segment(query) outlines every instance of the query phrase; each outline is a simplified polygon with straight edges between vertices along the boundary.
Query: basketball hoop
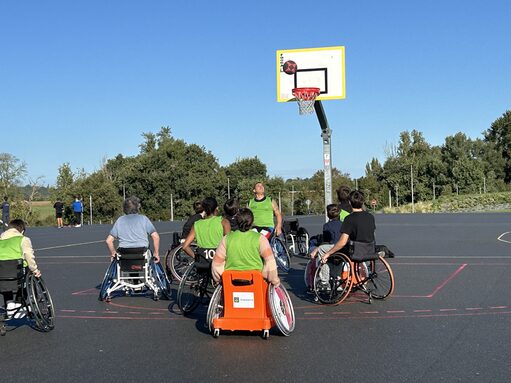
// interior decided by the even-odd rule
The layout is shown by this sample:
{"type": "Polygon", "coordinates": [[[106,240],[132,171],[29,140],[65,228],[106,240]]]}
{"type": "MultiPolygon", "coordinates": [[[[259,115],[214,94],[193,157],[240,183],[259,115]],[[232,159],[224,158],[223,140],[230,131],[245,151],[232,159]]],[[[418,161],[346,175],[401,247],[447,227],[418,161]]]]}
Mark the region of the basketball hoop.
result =
{"type": "Polygon", "coordinates": [[[298,103],[299,107],[299,114],[302,115],[307,114],[311,114],[314,110],[314,105],[316,98],[320,93],[320,88],[310,87],[305,87],[303,88],[296,88],[292,90],[292,92],[296,99],[298,103]]]}

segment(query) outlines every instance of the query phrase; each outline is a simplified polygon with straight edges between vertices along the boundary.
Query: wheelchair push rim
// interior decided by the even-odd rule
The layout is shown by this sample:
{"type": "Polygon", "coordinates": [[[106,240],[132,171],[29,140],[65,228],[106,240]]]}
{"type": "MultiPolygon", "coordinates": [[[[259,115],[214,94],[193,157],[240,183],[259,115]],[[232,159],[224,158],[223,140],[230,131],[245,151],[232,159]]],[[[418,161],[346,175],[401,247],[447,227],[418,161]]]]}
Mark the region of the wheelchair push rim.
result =
{"type": "Polygon", "coordinates": [[[177,302],[180,311],[184,314],[192,313],[202,301],[202,297],[206,294],[202,285],[204,283],[203,278],[207,278],[207,276],[201,276],[194,264],[191,264],[183,276],[178,289],[177,302]]]}
{"type": "Polygon", "coordinates": [[[98,300],[103,301],[107,300],[110,298],[107,293],[109,289],[113,286],[114,280],[116,276],[117,266],[117,262],[119,262],[115,259],[111,261],[111,262],[105,273],[105,275],[101,285],[98,300]]]}
{"type": "Polygon", "coordinates": [[[171,283],[168,278],[162,265],[161,262],[155,263],[154,260],[151,260],[151,265],[155,279],[162,295],[165,299],[170,299],[171,295],[171,283]]]}
{"type": "Polygon", "coordinates": [[[287,248],[280,238],[274,237],[271,241],[271,245],[277,265],[278,269],[284,272],[288,272],[290,269],[290,256],[287,248]]]}
{"type": "Polygon", "coordinates": [[[285,336],[289,336],[294,331],[295,325],[295,315],[293,306],[290,298],[285,288],[280,285],[277,287],[270,285],[268,292],[268,298],[273,318],[278,329],[285,336]]]}
{"type": "MultiPolygon", "coordinates": [[[[166,268],[177,282],[180,282],[189,265],[193,262],[193,258],[184,252],[182,243],[175,248],[168,252],[165,260],[166,268]]],[[[190,246],[193,250],[197,247],[193,242],[190,246]]]]}
{"type": "Polygon", "coordinates": [[[214,325],[213,321],[223,315],[223,290],[222,285],[218,285],[214,292],[212,296],[208,307],[207,316],[207,321],[210,333],[213,333],[215,329],[214,330],[214,325]]]}
{"type": "Polygon", "coordinates": [[[316,297],[321,303],[328,304],[339,304],[345,300],[351,291],[353,285],[352,268],[349,258],[343,254],[334,254],[329,258],[327,263],[330,268],[329,273],[329,279],[326,286],[321,278],[321,274],[322,268],[326,266],[322,263],[315,271],[313,286],[316,297]],[[332,272],[332,267],[335,268],[332,272]]]}
{"type": "Polygon", "coordinates": [[[44,332],[48,332],[54,329],[55,325],[55,313],[52,299],[44,281],[41,277],[37,278],[31,273],[28,273],[26,279],[26,290],[28,307],[30,314],[28,315],[34,319],[36,329],[44,332]]]}

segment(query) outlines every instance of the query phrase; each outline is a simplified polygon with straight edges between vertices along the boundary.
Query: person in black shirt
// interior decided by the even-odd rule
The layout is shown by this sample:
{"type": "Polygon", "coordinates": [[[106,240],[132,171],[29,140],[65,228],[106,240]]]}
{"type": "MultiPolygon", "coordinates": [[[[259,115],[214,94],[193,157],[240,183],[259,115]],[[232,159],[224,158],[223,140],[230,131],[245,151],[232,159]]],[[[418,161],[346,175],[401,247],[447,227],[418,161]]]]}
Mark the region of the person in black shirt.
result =
{"type": "Polygon", "coordinates": [[[58,229],[63,227],[63,215],[64,205],[62,201],[58,198],[56,202],[55,202],[53,206],[55,210],[56,217],[58,229]]]}
{"type": "Polygon", "coordinates": [[[224,205],[224,218],[226,218],[229,222],[231,227],[231,231],[239,230],[238,229],[238,223],[236,217],[237,214],[239,210],[239,202],[236,198],[232,198],[228,200],[227,200],[224,205]]]}
{"type": "Polygon", "coordinates": [[[341,228],[341,236],[335,245],[324,254],[322,255],[321,260],[322,263],[326,263],[327,259],[334,253],[344,248],[350,240],[359,242],[370,243],[375,241],[374,233],[376,228],[374,217],[369,213],[363,209],[365,198],[363,193],[357,190],[350,192],[350,202],[352,209],[352,213],[345,218],[341,228]]]}
{"type": "Polygon", "coordinates": [[[182,231],[181,237],[183,240],[187,237],[191,230],[195,222],[203,218],[204,218],[204,209],[200,200],[193,203],[193,207],[195,212],[195,214],[189,217],[189,218],[184,225],[182,231]]]}

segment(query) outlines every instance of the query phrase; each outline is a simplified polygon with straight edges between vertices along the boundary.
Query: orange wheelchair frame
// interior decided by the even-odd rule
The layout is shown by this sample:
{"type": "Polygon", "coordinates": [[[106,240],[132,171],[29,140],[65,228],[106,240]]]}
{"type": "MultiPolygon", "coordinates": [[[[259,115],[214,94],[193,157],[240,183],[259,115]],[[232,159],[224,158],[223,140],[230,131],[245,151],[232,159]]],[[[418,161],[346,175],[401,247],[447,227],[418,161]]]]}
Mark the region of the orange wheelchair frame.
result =
{"type": "Polygon", "coordinates": [[[222,285],[218,286],[213,295],[208,308],[207,321],[214,338],[220,336],[220,330],[241,331],[262,331],[265,339],[269,337],[269,330],[276,325],[285,336],[289,335],[294,329],[294,312],[290,298],[285,289],[281,287],[275,288],[267,283],[262,276],[261,272],[257,270],[241,271],[228,271],[223,272],[222,279],[222,285]]]}

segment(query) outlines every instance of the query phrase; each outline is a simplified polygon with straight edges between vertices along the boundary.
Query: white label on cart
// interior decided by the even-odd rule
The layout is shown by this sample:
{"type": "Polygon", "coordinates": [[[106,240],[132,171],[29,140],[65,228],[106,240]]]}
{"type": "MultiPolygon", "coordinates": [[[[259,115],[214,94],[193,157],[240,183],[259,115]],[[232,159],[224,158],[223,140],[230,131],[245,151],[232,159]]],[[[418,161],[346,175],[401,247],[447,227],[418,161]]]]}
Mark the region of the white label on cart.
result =
{"type": "Polygon", "coordinates": [[[254,300],[254,293],[252,292],[233,292],[233,307],[236,308],[253,308],[255,307],[254,300]]]}

